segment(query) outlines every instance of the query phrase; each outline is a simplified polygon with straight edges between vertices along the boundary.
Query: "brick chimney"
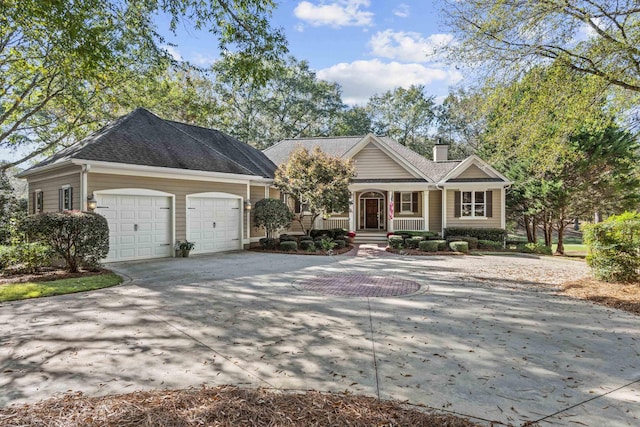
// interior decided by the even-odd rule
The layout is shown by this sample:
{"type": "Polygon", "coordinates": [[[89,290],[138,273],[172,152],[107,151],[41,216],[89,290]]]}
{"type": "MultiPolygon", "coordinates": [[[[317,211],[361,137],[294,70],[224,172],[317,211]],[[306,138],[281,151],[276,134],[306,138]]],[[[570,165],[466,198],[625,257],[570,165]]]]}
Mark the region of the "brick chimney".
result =
{"type": "Polygon", "coordinates": [[[433,148],[433,162],[442,162],[448,160],[448,151],[449,145],[442,142],[439,137],[437,141],[433,148]]]}

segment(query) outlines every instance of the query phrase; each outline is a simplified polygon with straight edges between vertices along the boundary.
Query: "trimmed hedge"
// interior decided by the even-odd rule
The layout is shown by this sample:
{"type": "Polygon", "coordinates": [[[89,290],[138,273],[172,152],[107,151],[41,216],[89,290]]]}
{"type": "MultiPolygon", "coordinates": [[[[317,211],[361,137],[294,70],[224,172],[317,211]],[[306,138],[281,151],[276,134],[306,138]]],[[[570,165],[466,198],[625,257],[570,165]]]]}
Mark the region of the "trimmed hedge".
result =
{"type": "Polygon", "coordinates": [[[346,236],[348,231],[344,229],[340,228],[335,228],[333,229],[329,229],[311,230],[310,235],[314,240],[319,237],[324,236],[334,239],[340,238],[346,236]]]}
{"type": "Polygon", "coordinates": [[[450,241],[449,236],[466,236],[473,237],[479,240],[504,241],[507,235],[506,230],[498,228],[473,228],[453,227],[445,228],[444,233],[444,238],[450,241]]]}
{"type": "Polygon", "coordinates": [[[477,238],[469,236],[448,236],[446,239],[447,242],[458,241],[463,241],[467,242],[470,249],[474,250],[478,248],[478,244],[479,240],[477,238]]]}
{"type": "Polygon", "coordinates": [[[414,236],[416,237],[411,237],[404,240],[405,242],[405,246],[410,249],[417,249],[419,246],[420,242],[424,241],[424,238],[420,236],[414,236]]]}
{"type": "Polygon", "coordinates": [[[492,250],[499,250],[503,249],[503,244],[502,242],[487,240],[478,240],[478,247],[479,249],[492,250]]]}
{"type": "Polygon", "coordinates": [[[519,252],[533,254],[552,255],[552,248],[543,244],[539,243],[526,243],[517,245],[517,251],[519,252]]]}
{"type": "Polygon", "coordinates": [[[404,239],[400,236],[392,235],[388,237],[388,242],[389,246],[393,249],[404,249],[404,239]]]}
{"type": "Polygon", "coordinates": [[[419,248],[421,251],[428,252],[437,252],[439,247],[439,245],[438,241],[432,240],[424,240],[419,243],[419,248]]]}
{"type": "Polygon", "coordinates": [[[437,232],[427,231],[423,231],[401,230],[396,230],[398,231],[394,231],[394,235],[399,235],[411,237],[421,237],[426,238],[437,237],[438,233],[437,232]]]}
{"type": "Polygon", "coordinates": [[[297,242],[293,241],[281,241],[279,245],[279,248],[284,251],[297,251],[298,246],[297,242]]]}
{"type": "Polygon", "coordinates": [[[302,240],[299,242],[299,246],[302,250],[314,252],[316,249],[316,247],[313,240],[302,240]],[[309,249],[312,248],[312,250],[309,249]]]}
{"type": "Polygon", "coordinates": [[[346,247],[346,242],[342,239],[336,239],[335,241],[334,239],[335,247],[338,249],[342,249],[346,247]]]}
{"type": "Polygon", "coordinates": [[[291,242],[289,241],[297,242],[297,238],[296,237],[291,235],[283,234],[284,235],[280,235],[279,240],[281,242],[291,242]]]}
{"type": "Polygon", "coordinates": [[[36,273],[40,267],[46,267],[51,265],[51,259],[54,254],[52,249],[48,246],[41,243],[36,242],[34,243],[22,243],[10,246],[0,246],[0,269],[10,268],[15,271],[21,273],[36,273]]]}
{"type": "Polygon", "coordinates": [[[275,249],[276,247],[277,240],[274,238],[268,238],[264,237],[266,238],[260,238],[259,241],[260,245],[265,249],[275,249]]]}
{"type": "Polygon", "coordinates": [[[459,252],[463,252],[465,253],[469,251],[469,246],[468,242],[464,241],[453,241],[449,243],[449,246],[452,251],[459,252]]]}
{"type": "Polygon", "coordinates": [[[437,242],[438,246],[438,251],[446,251],[448,248],[448,244],[446,240],[442,240],[442,239],[440,240],[434,240],[432,241],[437,242]]]}

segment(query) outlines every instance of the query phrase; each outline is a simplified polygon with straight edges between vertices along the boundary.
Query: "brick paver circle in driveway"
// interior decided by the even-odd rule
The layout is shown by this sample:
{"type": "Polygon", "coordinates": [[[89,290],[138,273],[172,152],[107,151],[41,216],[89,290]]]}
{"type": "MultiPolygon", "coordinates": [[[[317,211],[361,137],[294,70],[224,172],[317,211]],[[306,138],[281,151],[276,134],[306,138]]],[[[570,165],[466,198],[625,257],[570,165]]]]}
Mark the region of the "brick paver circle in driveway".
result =
{"type": "Polygon", "coordinates": [[[415,293],[420,289],[420,285],[414,281],[390,277],[386,277],[362,275],[338,275],[334,276],[324,276],[306,280],[296,283],[295,286],[300,289],[317,293],[341,296],[374,297],[389,297],[407,295],[415,293]]]}

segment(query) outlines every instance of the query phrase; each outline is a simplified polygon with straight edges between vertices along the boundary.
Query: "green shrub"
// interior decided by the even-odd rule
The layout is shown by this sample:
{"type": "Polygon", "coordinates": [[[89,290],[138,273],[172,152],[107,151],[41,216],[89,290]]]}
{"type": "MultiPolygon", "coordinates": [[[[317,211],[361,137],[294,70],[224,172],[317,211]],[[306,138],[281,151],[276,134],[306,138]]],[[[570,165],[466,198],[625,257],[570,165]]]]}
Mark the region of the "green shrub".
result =
{"type": "Polygon", "coordinates": [[[10,268],[16,272],[25,273],[33,273],[37,272],[39,268],[51,265],[51,259],[54,254],[50,247],[38,242],[33,243],[22,243],[10,246],[5,246],[0,249],[0,269],[10,268]]]}
{"type": "Polygon", "coordinates": [[[391,248],[396,249],[404,249],[404,238],[403,240],[402,236],[396,235],[392,235],[388,237],[388,243],[391,248]]]}
{"type": "Polygon", "coordinates": [[[541,243],[523,243],[517,245],[517,250],[518,252],[534,254],[552,255],[552,248],[541,243]]]}
{"type": "Polygon", "coordinates": [[[284,234],[279,237],[279,241],[281,242],[290,241],[297,242],[297,238],[294,236],[284,234]]]}
{"type": "Polygon", "coordinates": [[[315,252],[316,248],[316,247],[313,240],[300,240],[299,245],[300,249],[311,252],[315,252]]]}
{"type": "Polygon", "coordinates": [[[333,233],[331,230],[327,230],[321,229],[323,230],[311,230],[309,234],[314,240],[319,239],[323,237],[328,238],[333,238],[333,233]]]}
{"type": "Polygon", "coordinates": [[[424,241],[424,238],[420,236],[415,236],[417,237],[410,237],[406,239],[405,240],[405,246],[410,249],[417,249],[419,246],[420,242],[424,241]]]}
{"type": "Polygon", "coordinates": [[[478,247],[479,249],[490,250],[499,250],[503,249],[503,243],[498,241],[486,240],[478,240],[478,247]]]}
{"type": "Polygon", "coordinates": [[[470,249],[474,250],[478,248],[478,239],[474,237],[470,236],[449,236],[445,239],[449,242],[456,241],[464,241],[468,243],[469,249],[470,249]]]}
{"type": "Polygon", "coordinates": [[[336,239],[335,241],[334,239],[335,247],[335,248],[340,249],[342,249],[346,247],[346,243],[345,240],[341,239],[336,239]]]}
{"type": "Polygon", "coordinates": [[[393,231],[395,235],[401,235],[411,237],[422,237],[426,239],[429,238],[437,237],[438,233],[437,232],[427,231],[422,231],[402,230],[393,231]]]}
{"type": "Polygon", "coordinates": [[[279,245],[279,247],[281,250],[290,252],[297,251],[298,246],[297,242],[293,241],[281,241],[279,245]]]}
{"type": "Polygon", "coordinates": [[[298,238],[299,242],[305,241],[309,241],[313,242],[314,240],[311,236],[305,235],[301,236],[298,238]]]}
{"type": "Polygon", "coordinates": [[[320,246],[323,250],[327,252],[332,250],[336,245],[336,242],[329,238],[322,238],[320,241],[320,246]]]}
{"type": "Polygon", "coordinates": [[[450,241],[449,246],[452,251],[459,252],[463,252],[465,253],[469,251],[469,246],[468,242],[464,241],[450,241]]]}
{"type": "Polygon", "coordinates": [[[331,237],[335,240],[346,236],[347,234],[347,230],[342,228],[335,228],[330,230],[332,234],[331,233],[331,237]]]}
{"type": "Polygon", "coordinates": [[[102,259],[107,256],[109,248],[109,232],[107,220],[102,216],[93,212],[65,211],[66,212],[43,213],[27,217],[23,223],[24,228],[28,235],[32,236],[50,246],[53,251],[65,261],[67,271],[72,272],[77,272],[80,265],[84,264],[93,267],[97,267],[102,259]]]}
{"type": "Polygon", "coordinates": [[[438,251],[446,251],[448,248],[448,244],[446,240],[433,240],[438,243],[438,251]]]}
{"type": "Polygon", "coordinates": [[[428,252],[434,252],[438,251],[438,247],[439,247],[438,241],[432,240],[427,240],[419,242],[419,248],[421,251],[428,252]]]}
{"type": "Polygon", "coordinates": [[[498,228],[477,228],[455,227],[451,227],[449,228],[445,228],[444,233],[444,238],[450,241],[449,236],[466,236],[473,237],[479,240],[504,241],[507,235],[506,230],[498,228]]]}
{"type": "Polygon", "coordinates": [[[597,224],[585,225],[583,229],[583,240],[590,250],[587,259],[587,263],[592,269],[594,275],[598,280],[629,282],[638,280],[640,276],[640,213],[633,213],[627,212],[620,215],[610,217],[606,221],[597,224]]]}
{"type": "Polygon", "coordinates": [[[271,238],[279,230],[288,228],[290,226],[293,219],[293,215],[286,204],[278,199],[269,198],[256,201],[253,211],[253,218],[252,222],[255,227],[262,227],[265,229],[267,238],[271,238]]]}
{"type": "Polygon", "coordinates": [[[259,241],[260,245],[265,249],[275,249],[276,247],[277,240],[274,238],[264,237],[266,238],[260,238],[259,241]]]}

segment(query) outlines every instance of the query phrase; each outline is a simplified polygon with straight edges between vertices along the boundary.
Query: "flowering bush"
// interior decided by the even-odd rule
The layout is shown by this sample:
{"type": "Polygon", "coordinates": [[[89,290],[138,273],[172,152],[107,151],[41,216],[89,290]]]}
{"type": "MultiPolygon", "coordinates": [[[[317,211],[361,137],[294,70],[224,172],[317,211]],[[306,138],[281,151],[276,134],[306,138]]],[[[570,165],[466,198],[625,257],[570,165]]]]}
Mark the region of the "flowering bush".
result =
{"type": "Polygon", "coordinates": [[[349,238],[354,238],[356,235],[356,233],[352,231],[350,232],[348,232],[347,235],[349,238]]]}

